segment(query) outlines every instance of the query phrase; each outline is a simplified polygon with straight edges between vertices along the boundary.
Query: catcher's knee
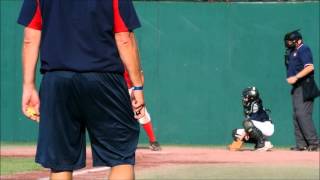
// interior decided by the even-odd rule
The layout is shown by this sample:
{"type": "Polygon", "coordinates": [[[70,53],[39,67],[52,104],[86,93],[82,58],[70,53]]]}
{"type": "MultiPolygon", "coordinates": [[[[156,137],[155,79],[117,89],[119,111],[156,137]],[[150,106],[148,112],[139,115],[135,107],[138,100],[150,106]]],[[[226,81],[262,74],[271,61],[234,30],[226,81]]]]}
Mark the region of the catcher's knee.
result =
{"type": "Polygon", "coordinates": [[[251,132],[254,127],[255,127],[252,121],[248,119],[245,119],[243,122],[243,126],[246,132],[251,132]]]}
{"type": "Polygon", "coordinates": [[[264,135],[268,137],[272,136],[274,132],[274,127],[273,126],[267,129],[265,129],[262,131],[263,135],[264,135]]]}

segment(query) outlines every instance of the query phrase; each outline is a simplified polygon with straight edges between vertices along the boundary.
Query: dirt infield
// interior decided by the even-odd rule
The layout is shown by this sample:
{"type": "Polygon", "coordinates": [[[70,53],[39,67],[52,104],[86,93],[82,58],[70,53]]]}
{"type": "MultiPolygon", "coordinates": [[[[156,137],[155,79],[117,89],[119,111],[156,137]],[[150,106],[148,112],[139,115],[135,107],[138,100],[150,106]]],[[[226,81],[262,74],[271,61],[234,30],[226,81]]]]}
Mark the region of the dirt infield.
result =
{"type": "MultiPolygon", "coordinates": [[[[163,147],[163,150],[158,152],[153,152],[145,148],[138,149],[136,156],[137,163],[136,168],[137,179],[144,179],[149,178],[151,171],[157,175],[151,177],[166,177],[162,174],[156,173],[161,170],[170,173],[169,170],[175,169],[183,171],[188,168],[188,173],[193,170],[199,171],[205,169],[211,173],[206,176],[202,176],[206,179],[215,179],[215,177],[210,177],[219,172],[212,172],[216,168],[224,168],[229,169],[235,167],[238,169],[244,167],[248,168],[253,167],[275,167],[275,171],[276,171],[283,167],[288,168],[288,173],[291,173],[289,168],[296,169],[301,169],[301,167],[311,168],[314,174],[308,178],[315,179],[319,179],[319,174],[315,172],[319,171],[319,152],[303,152],[289,151],[280,149],[276,149],[270,152],[257,152],[251,151],[231,152],[221,148],[197,147],[163,147]]],[[[92,172],[91,150],[87,149],[87,167],[83,170],[77,171],[74,179],[78,180],[89,179],[105,179],[108,170],[105,169],[92,172]]],[[[30,157],[35,155],[35,147],[3,147],[1,150],[1,156],[30,157]]],[[[18,174],[7,176],[2,176],[1,179],[39,179],[48,177],[48,170],[44,170],[18,174]]],[[[201,177],[198,173],[192,176],[201,177]]],[[[195,177],[189,177],[189,179],[193,179],[195,177]]],[[[188,177],[183,178],[188,180],[188,177]]],[[[268,180],[268,177],[263,178],[268,180]]]]}

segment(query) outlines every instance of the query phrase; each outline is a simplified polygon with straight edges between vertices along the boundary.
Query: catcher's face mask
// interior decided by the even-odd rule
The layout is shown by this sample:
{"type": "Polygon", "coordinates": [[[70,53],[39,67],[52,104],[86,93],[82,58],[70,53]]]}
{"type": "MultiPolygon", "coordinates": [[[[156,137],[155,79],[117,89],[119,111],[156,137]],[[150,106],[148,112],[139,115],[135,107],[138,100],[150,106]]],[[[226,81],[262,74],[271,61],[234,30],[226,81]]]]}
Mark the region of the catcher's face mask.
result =
{"type": "Polygon", "coordinates": [[[242,103],[244,107],[249,107],[250,105],[250,101],[248,96],[246,96],[242,98],[242,103]]]}
{"type": "Polygon", "coordinates": [[[290,49],[295,49],[296,47],[297,41],[299,40],[287,40],[286,43],[286,47],[290,49]]]}
{"type": "Polygon", "coordinates": [[[285,42],[285,46],[290,49],[296,48],[295,47],[295,43],[294,42],[290,40],[286,40],[285,42]]]}

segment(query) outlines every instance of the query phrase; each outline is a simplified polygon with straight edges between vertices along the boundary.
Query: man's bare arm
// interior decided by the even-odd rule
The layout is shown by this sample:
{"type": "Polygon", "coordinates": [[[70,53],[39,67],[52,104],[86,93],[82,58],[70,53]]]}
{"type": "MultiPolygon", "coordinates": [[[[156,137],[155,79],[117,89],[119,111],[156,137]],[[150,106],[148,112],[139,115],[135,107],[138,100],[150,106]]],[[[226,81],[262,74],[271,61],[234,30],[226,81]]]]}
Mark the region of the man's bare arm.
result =
{"type": "Polygon", "coordinates": [[[308,65],[302,70],[298,73],[296,75],[297,78],[299,79],[304,77],[310,73],[314,71],[314,67],[313,64],[310,64],[308,65]]]}
{"type": "MultiPolygon", "coordinates": [[[[118,32],[120,33],[115,33],[115,38],[120,57],[125,67],[128,72],[130,79],[132,82],[133,86],[143,86],[143,83],[141,75],[141,66],[139,56],[138,49],[135,37],[133,32],[118,32]]],[[[135,112],[135,118],[139,119],[140,118],[144,116],[144,100],[143,91],[139,90],[134,90],[132,94],[132,102],[133,108],[135,112]]]]}
{"type": "Polygon", "coordinates": [[[134,86],[141,86],[143,85],[140,72],[141,74],[140,62],[137,45],[134,34],[133,32],[122,32],[118,33],[115,33],[115,37],[119,53],[122,61],[129,74],[131,80],[134,86]]]}
{"type": "Polygon", "coordinates": [[[288,78],[287,77],[287,81],[289,84],[293,84],[297,82],[299,78],[300,79],[304,77],[310,73],[314,71],[314,67],[313,64],[310,64],[308,65],[302,70],[294,76],[292,76],[288,78]]]}
{"type": "Polygon", "coordinates": [[[31,119],[34,120],[38,121],[39,119],[39,110],[40,102],[37,90],[36,91],[35,78],[35,74],[39,51],[41,35],[41,31],[29,28],[26,27],[24,31],[24,36],[22,54],[23,79],[23,86],[22,105],[22,109],[23,113],[31,119]],[[32,116],[27,112],[27,108],[34,108],[36,115],[32,116]]]}

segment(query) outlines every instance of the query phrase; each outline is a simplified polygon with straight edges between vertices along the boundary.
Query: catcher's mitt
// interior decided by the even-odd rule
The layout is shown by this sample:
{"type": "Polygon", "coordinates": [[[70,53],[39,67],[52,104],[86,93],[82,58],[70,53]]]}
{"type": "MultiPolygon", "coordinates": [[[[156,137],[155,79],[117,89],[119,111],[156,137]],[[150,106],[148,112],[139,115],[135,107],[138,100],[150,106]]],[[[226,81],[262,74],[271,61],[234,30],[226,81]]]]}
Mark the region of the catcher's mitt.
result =
{"type": "Polygon", "coordinates": [[[231,151],[237,151],[241,150],[242,147],[244,142],[243,141],[238,139],[239,140],[234,140],[230,145],[229,144],[227,148],[231,151]]]}

